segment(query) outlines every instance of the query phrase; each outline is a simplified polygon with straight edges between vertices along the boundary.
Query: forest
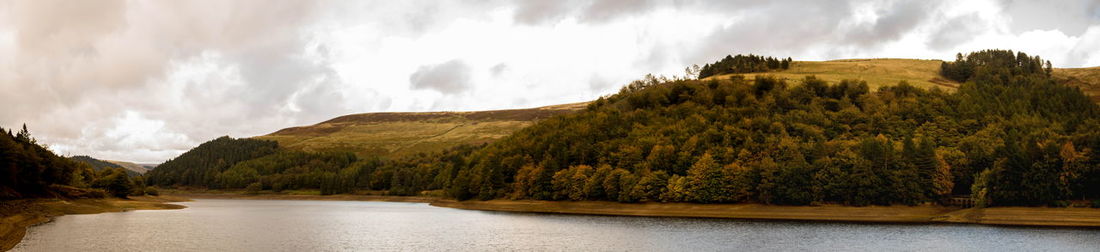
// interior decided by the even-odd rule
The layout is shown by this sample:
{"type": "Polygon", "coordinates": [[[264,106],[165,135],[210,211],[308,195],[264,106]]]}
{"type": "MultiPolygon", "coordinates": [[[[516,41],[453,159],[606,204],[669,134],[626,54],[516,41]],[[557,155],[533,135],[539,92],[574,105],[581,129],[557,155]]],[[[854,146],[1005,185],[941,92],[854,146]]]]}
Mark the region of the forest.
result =
{"type": "Polygon", "coordinates": [[[771,57],[767,57],[750,54],[746,55],[739,54],[735,56],[729,55],[713,63],[706,64],[699,69],[698,76],[700,79],[716,75],[742,73],[765,72],[772,70],[781,70],[788,69],[792,61],[790,57],[783,59],[778,59],[771,57]]]}
{"type": "Polygon", "coordinates": [[[57,155],[37,142],[24,125],[18,133],[0,128],[0,180],[0,199],[34,198],[42,197],[91,198],[100,198],[108,195],[123,198],[133,195],[157,194],[156,188],[146,188],[142,176],[130,176],[126,170],[121,167],[88,157],[65,158],[57,155]],[[102,167],[94,168],[90,163],[103,162],[102,167]]]}
{"type": "Polygon", "coordinates": [[[365,159],[346,153],[309,153],[281,150],[276,144],[247,139],[215,139],[165,164],[149,174],[149,182],[156,185],[267,190],[318,188],[325,194],[380,189],[394,195],[437,193],[461,200],[482,199],[595,200],[629,202],[765,203],[786,205],[835,204],[854,205],[912,205],[941,202],[949,197],[970,196],[983,206],[1069,205],[1070,201],[1100,200],[1100,131],[1099,108],[1077,89],[1056,83],[1040,63],[1042,59],[1011,51],[987,50],[961,56],[959,60],[943,64],[945,77],[966,80],[956,91],[920,89],[904,83],[872,90],[862,81],[825,82],[809,76],[795,83],[765,76],[747,79],[738,75],[723,79],[642,79],[625,86],[618,93],[599,98],[581,112],[553,117],[485,146],[464,146],[447,151],[393,160],[365,159]]]}

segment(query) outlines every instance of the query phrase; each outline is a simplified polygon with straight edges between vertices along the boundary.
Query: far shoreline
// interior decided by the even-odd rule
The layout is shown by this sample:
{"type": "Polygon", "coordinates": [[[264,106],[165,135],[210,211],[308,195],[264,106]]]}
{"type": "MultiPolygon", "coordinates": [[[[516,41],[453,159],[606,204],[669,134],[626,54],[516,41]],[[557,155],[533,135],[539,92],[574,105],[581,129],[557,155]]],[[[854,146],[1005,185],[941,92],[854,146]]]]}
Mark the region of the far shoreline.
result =
{"type": "Polygon", "coordinates": [[[834,205],[814,206],[787,206],[755,204],[641,203],[630,203],[579,201],[492,200],[488,201],[464,201],[440,200],[429,204],[433,206],[472,210],[514,212],[617,216],[662,217],[707,218],[776,221],[803,221],[902,224],[965,224],[1030,227],[1051,227],[1100,228],[1100,209],[1086,208],[1008,207],[971,208],[946,207],[933,205],[911,206],[865,206],[861,207],[834,205]]]}
{"type": "Polygon", "coordinates": [[[625,203],[598,201],[572,201],[498,200],[480,201],[475,200],[457,201],[438,197],[416,196],[395,196],[348,194],[327,195],[311,194],[281,194],[267,193],[251,194],[221,191],[174,191],[169,195],[199,199],[289,200],[369,201],[427,203],[431,206],[470,210],[528,213],[654,217],[712,218],[752,220],[847,222],[862,223],[947,224],[967,224],[1036,227],[1100,228],[1100,209],[1092,208],[1010,207],[965,208],[931,205],[909,206],[866,206],[860,207],[836,205],[810,206],[787,206],[744,203],[736,204],[662,203],[625,203]]]}

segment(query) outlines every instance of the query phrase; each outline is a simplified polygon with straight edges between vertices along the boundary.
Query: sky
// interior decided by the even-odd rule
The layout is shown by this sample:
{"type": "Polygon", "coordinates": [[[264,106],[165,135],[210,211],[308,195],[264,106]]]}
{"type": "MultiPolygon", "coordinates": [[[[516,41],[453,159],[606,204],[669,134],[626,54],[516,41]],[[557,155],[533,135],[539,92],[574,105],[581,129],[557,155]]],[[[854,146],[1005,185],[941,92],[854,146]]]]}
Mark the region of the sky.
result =
{"type": "Polygon", "coordinates": [[[63,0],[0,0],[0,127],[11,129],[27,125],[34,138],[61,155],[88,155],[102,159],[158,164],[217,136],[247,137],[267,134],[282,128],[317,123],[340,115],[369,112],[460,111],[524,108],[585,101],[616,92],[621,86],[650,73],[669,76],[682,75],[686,66],[711,62],[729,54],[757,54],[806,60],[886,58],[954,59],[956,53],[995,48],[1022,51],[1051,60],[1056,67],[1100,66],[1100,0],[1027,1],[1015,0],[969,1],[748,1],[645,0],[447,1],[403,1],[191,0],[187,1],[63,0]]]}

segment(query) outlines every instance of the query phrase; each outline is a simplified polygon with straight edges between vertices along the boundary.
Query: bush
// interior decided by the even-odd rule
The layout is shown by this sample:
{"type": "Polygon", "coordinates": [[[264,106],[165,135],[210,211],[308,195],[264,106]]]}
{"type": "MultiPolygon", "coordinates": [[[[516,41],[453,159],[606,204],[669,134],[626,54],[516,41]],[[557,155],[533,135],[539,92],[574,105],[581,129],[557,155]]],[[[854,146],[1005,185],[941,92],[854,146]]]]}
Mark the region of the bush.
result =
{"type": "Polygon", "coordinates": [[[262,189],[262,184],[258,182],[256,182],[249,184],[245,189],[245,191],[249,194],[258,194],[262,189]]]}
{"type": "Polygon", "coordinates": [[[83,188],[61,185],[51,185],[50,188],[53,191],[57,192],[61,197],[77,199],[86,198],[102,198],[107,197],[107,193],[101,189],[83,188]]]}
{"type": "Polygon", "coordinates": [[[159,192],[156,187],[146,187],[144,191],[145,194],[148,195],[155,196],[159,196],[159,192]]]}
{"type": "Polygon", "coordinates": [[[1071,205],[1070,201],[1060,200],[1058,201],[1054,201],[1052,204],[1053,207],[1064,208],[1070,207],[1071,205]]]}
{"type": "Polygon", "coordinates": [[[1100,208],[1100,200],[1093,200],[1091,203],[1091,207],[1094,208],[1100,208]]]}

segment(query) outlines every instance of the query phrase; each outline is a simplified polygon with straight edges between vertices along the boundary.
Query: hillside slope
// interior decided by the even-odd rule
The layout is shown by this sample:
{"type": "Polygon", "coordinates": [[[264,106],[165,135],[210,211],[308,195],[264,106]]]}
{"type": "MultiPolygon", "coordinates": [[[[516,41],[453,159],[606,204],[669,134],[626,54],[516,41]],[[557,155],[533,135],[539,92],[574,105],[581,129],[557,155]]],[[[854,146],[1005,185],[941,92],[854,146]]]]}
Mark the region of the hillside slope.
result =
{"type": "Polygon", "coordinates": [[[281,147],[297,150],[312,151],[349,151],[361,156],[399,157],[422,152],[433,152],[463,144],[477,144],[489,142],[506,136],[539,120],[556,115],[568,113],[583,109],[587,103],[568,104],[527,109],[502,110],[469,112],[453,112],[367,113],[342,116],[310,126],[286,128],[264,136],[254,137],[258,139],[278,141],[281,147]]]}
{"type": "Polygon", "coordinates": [[[122,167],[130,171],[137,172],[135,173],[143,174],[149,171],[149,167],[148,169],[145,165],[142,165],[130,162],[125,161],[107,160],[103,160],[122,167]]]}
{"type": "Polygon", "coordinates": [[[104,160],[98,159],[88,156],[73,156],[68,159],[87,164],[97,171],[104,169],[124,168],[129,176],[138,176],[145,173],[150,169],[130,162],[120,161],[104,160]]]}
{"type": "MultiPolygon", "coordinates": [[[[794,83],[798,83],[807,76],[814,76],[819,79],[834,83],[844,80],[866,80],[873,91],[882,86],[892,86],[901,81],[906,81],[912,85],[926,89],[936,87],[950,91],[954,90],[960,86],[958,82],[947,79],[940,75],[940,64],[944,61],[938,60],[904,59],[843,59],[824,61],[797,61],[791,62],[790,69],[758,73],[749,73],[741,74],[747,79],[752,79],[758,75],[768,75],[794,83]]],[[[1062,84],[1079,88],[1094,101],[1100,103],[1100,67],[1090,67],[1088,68],[1054,68],[1053,75],[1054,79],[1062,84]]],[[[718,78],[723,80],[735,74],[724,74],[705,78],[710,79],[718,78]]]]}
{"type": "MultiPolygon", "coordinates": [[[[842,60],[818,61],[794,61],[787,70],[758,73],[740,74],[751,80],[757,75],[769,75],[796,83],[808,76],[813,75],[819,79],[834,83],[844,80],[862,80],[867,81],[873,91],[882,85],[894,85],[901,81],[906,81],[912,85],[923,88],[939,87],[946,90],[953,90],[958,87],[959,83],[943,78],[939,73],[941,60],[901,59],[844,59],[842,60]]],[[[727,78],[734,74],[725,74],[707,78],[727,78]]]]}
{"type": "Polygon", "coordinates": [[[1057,68],[1053,70],[1053,76],[1056,80],[1061,82],[1066,85],[1078,87],[1095,102],[1100,103],[1100,67],[1090,67],[1088,68],[1057,68]]]}

